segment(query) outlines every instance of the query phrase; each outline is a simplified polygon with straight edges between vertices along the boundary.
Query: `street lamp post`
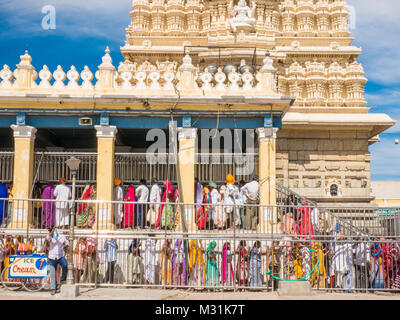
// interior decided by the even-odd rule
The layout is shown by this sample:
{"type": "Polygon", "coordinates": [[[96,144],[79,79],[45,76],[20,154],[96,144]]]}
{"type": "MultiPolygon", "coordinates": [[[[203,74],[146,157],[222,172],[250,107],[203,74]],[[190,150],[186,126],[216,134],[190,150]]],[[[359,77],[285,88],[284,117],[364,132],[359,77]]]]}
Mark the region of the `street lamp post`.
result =
{"type": "Polygon", "coordinates": [[[73,156],[65,162],[69,168],[72,174],[72,205],[70,209],[70,240],[69,253],[70,251],[68,262],[68,270],[66,282],[66,286],[63,286],[62,289],[64,288],[61,293],[65,296],[70,297],[76,297],[78,294],[78,287],[74,284],[73,267],[73,253],[74,231],[75,217],[74,212],[76,193],[76,177],[79,167],[81,160],[80,160],[73,156]]]}

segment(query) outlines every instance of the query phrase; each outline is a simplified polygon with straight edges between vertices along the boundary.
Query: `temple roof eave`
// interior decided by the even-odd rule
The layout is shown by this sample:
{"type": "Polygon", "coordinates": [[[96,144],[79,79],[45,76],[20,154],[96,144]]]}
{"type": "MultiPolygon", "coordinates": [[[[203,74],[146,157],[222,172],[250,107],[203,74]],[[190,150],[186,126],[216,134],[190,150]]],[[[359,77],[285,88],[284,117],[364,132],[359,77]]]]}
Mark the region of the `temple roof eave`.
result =
{"type": "Polygon", "coordinates": [[[367,138],[372,138],[393,126],[397,121],[392,119],[386,114],[371,113],[365,114],[351,114],[329,113],[306,113],[288,112],[283,116],[282,123],[284,128],[291,128],[293,129],[300,128],[304,129],[304,126],[307,126],[317,128],[324,128],[328,127],[334,129],[343,129],[348,130],[349,128],[358,129],[366,129],[370,132],[370,136],[367,138]]]}

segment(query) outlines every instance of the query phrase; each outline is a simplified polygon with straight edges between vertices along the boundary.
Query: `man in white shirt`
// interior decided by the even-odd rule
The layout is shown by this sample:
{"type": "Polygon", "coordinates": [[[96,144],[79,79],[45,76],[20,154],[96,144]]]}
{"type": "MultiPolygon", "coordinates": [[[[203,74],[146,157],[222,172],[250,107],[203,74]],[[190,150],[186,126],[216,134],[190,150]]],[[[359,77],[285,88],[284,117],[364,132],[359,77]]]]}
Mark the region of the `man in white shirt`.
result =
{"type": "Polygon", "coordinates": [[[146,187],[146,182],[145,178],[140,180],[141,185],[140,186],[136,188],[135,195],[137,198],[138,206],[137,204],[138,220],[138,224],[139,228],[144,228],[144,217],[146,213],[147,205],[141,204],[142,203],[148,202],[149,194],[149,190],[147,186],[146,187]]]}
{"type": "MultiPolygon", "coordinates": [[[[121,180],[117,178],[114,179],[113,202],[114,201],[122,202],[124,199],[123,189],[121,186],[121,180]]],[[[122,221],[123,215],[123,204],[121,203],[116,203],[118,204],[114,204],[114,219],[116,226],[120,227],[122,221]]]]}
{"type": "Polygon", "coordinates": [[[161,200],[161,193],[162,191],[156,180],[153,177],[152,181],[152,185],[150,193],[150,197],[149,202],[151,203],[150,207],[151,207],[153,213],[151,217],[147,217],[147,221],[149,222],[150,226],[151,227],[155,226],[157,218],[161,200]]]}
{"type": "Polygon", "coordinates": [[[63,235],[58,233],[57,229],[51,228],[46,238],[49,243],[50,248],[49,249],[48,260],[50,272],[51,288],[51,293],[53,296],[56,292],[60,292],[57,288],[56,275],[56,271],[57,265],[60,265],[62,269],[61,283],[65,282],[67,274],[67,262],[65,258],[65,252],[64,247],[69,245],[68,241],[63,235]]]}
{"type": "MultiPolygon", "coordinates": [[[[243,194],[246,199],[246,205],[254,205],[258,204],[259,200],[259,188],[258,177],[254,176],[251,182],[248,183],[243,186],[242,189],[243,194]]],[[[246,229],[249,230],[255,230],[257,226],[257,207],[253,206],[248,206],[246,212],[246,229]]]]}
{"type": "Polygon", "coordinates": [[[66,179],[62,177],[60,180],[60,184],[55,187],[54,194],[55,201],[56,199],[55,226],[63,228],[69,225],[69,206],[68,201],[72,196],[70,187],[66,185],[66,179]]]}

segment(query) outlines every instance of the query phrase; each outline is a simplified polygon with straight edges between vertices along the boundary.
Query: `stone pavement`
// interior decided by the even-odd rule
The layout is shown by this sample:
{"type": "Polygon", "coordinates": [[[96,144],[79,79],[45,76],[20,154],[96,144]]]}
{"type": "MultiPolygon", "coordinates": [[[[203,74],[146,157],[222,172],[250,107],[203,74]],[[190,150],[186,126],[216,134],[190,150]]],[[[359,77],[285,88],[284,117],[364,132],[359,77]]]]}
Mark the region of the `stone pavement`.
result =
{"type": "MultiPolygon", "coordinates": [[[[347,293],[336,293],[314,292],[309,296],[280,296],[275,292],[191,292],[183,290],[169,290],[155,289],[133,288],[99,288],[95,289],[91,288],[80,288],[80,296],[75,300],[400,300],[400,294],[388,293],[383,292],[375,293],[355,293],[351,294],[347,293]]],[[[0,300],[66,300],[59,293],[52,297],[49,291],[44,291],[32,293],[22,290],[16,292],[12,292],[0,287],[0,300]]]]}

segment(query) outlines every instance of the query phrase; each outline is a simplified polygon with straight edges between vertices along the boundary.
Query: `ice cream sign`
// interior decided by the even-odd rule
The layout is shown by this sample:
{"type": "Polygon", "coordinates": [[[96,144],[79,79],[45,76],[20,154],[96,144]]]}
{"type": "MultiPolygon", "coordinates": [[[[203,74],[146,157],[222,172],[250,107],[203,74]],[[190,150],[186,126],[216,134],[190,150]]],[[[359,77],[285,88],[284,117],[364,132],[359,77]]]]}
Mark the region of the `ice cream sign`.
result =
{"type": "Polygon", "coordinates": [[[8,278],[43,278],[47,277],[48,273],[48,255],[33,255],[31,256],[9,256],[9,271],[8,278]]]}

